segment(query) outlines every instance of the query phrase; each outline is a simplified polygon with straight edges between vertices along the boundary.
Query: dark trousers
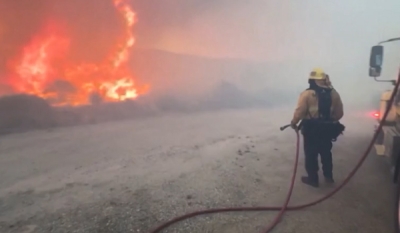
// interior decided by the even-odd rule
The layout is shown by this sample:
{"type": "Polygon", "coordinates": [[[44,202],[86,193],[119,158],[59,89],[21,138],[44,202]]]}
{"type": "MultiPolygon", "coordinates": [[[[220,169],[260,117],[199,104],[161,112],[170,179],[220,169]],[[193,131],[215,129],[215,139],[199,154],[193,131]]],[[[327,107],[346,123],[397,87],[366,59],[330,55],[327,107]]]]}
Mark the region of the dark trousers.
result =
{"type": "Polygon", "coordinates": [[[318,159],[318,155],[321,155],[322,168],[324,176],[328,178],[333,178],[332,175],[333,164],[332,163],[332,155],[331,151],[332,147],[332,143],[331,139],[327,139],[322,137],[317,137],[313,136],[304,136],[304,143],[305,163],[305,167],[307,172],[310,179],[318,180],[318,172],[319,168],[318,159]]]}

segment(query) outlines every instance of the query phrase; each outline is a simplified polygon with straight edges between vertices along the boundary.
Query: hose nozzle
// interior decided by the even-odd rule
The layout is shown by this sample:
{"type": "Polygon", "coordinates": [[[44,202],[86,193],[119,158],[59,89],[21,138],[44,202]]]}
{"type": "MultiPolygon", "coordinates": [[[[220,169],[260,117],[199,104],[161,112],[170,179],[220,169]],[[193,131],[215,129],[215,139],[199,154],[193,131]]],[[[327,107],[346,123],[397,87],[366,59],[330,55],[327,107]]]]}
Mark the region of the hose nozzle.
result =
{"type": "Polygon", "coordinates": [[[281,127],[280,128],[281,132],[282,131],[291,126],[291,124],[286,124],[288,125],[285,125],[281,127]]]}

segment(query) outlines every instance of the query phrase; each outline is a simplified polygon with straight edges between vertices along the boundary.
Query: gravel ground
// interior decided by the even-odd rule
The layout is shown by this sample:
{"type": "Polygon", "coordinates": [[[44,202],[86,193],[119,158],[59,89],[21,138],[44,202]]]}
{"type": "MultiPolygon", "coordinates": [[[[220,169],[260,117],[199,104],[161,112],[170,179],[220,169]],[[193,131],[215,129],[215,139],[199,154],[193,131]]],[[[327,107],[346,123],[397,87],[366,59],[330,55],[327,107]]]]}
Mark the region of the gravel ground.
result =
{"type": "MultiPolygon", "coordinates": [[[[295,137],[293,131],[280,132],[277,128],[291,118],[291,111],[281,109],[255,110],[233,110],[199,114],[173,115],[136,120],[32,132],[5,136],[0,141],[0,233],[110,233],[141,232],[146,233],[158,224],[175,216],[197,210],[218,207],[241,206],[275,206],[283,203],[288,187],[294,159],[295,137]]],[[[392,187],[388,166],[384,159],[371,155],[356,176],[341,192],[320,205],[301,211],[287,213],[275,232],[295,233],[366,233],[391,232],[392,220],[392,187]]],[[[163,232],[216,233],[242,233],[259,232],[275,217],[273,212],[227,213],[197,217],[172,226],[163,232]]],[[[356,163],[371,137],[373,130],[373,121],[360,113],[346,114],[346,132],[334,146],[334,170],[336,181],[341,182],[356,163]]],[[[291,204],[305,203],[320,197],[334,188],[324,184],[318,189],[306,187],[297,181],[291,204]]],[[[304,173],[302,158],[299,169],[299,175],[304,173]]]]}

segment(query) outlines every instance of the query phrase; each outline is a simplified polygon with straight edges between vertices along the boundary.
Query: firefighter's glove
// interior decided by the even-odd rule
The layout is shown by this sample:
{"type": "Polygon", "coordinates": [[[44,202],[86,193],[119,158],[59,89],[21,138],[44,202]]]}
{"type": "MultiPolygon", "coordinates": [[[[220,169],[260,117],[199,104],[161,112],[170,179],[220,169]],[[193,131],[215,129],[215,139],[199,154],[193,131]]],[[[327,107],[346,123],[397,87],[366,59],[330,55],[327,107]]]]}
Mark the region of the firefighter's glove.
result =
{"type": "Polygon", "coordinates": [[[291,128],[297,131],[298,129],[297,124],[296,124],[292,122],[291,124],[291,128]]]}

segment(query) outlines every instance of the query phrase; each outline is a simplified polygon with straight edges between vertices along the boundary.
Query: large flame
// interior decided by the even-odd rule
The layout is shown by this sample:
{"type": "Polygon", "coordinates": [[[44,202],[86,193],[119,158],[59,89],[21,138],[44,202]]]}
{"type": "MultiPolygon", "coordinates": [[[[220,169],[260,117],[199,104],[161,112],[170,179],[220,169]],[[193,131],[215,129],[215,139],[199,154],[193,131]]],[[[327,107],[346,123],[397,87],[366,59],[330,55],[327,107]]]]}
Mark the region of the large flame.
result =
{"type": "Polygon", "coordinates": [[[135,83],[128,67],[129,52],[135,41],[132,31],[132,28],[136,21],[135,14],[126,0],[112,0],[116,9],[123,20],[124,26],[124,30],[119,42],[109,56],[100,63],[74,63],[67,61],[66,56],[69,46],[69,39],[62,30],[61,25],[51,21],[24,47],[20,55],[10,63],[13,72],[15,76],[10,84],[16,91],[36,95],[46,99],[55,105],[61,105],[65,104],[76,105],[86,104],[90,102],[90,96],[96,96],[105,101],[118,101],[135,98],[141,93],[146,91],[145,86],[139,89],[135,83]]]}

